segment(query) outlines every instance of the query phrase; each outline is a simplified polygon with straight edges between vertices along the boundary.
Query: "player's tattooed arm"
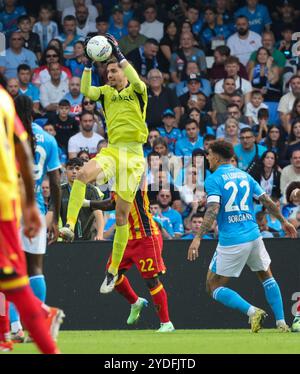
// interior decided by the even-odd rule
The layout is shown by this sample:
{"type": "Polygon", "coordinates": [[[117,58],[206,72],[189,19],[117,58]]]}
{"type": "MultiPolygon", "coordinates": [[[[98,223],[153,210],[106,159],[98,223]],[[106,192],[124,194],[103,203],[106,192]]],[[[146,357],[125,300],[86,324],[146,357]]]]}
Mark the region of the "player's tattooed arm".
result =
{"type": "Polygon", "coordinates": [[[197,235],[198,238],[202,238],[203,236],[204,235],[210,231],[212,227],[214,222],[216,219],[219,212],[220,206],[220,204],[218,203],[212,202],[214,203],[209,203],[206,211],[204,217],[203,222],[201,225],[199,233],[197,235]]]}
{"type": "Polygon", "coordinates": [[[269,197],[266,193],[259,197],[259,199],[260,203],[267,209],[269,213],[278,219],[281,223],[285,222],[285,218],[282,215],[279,209],[270,197],[269,197]]]}

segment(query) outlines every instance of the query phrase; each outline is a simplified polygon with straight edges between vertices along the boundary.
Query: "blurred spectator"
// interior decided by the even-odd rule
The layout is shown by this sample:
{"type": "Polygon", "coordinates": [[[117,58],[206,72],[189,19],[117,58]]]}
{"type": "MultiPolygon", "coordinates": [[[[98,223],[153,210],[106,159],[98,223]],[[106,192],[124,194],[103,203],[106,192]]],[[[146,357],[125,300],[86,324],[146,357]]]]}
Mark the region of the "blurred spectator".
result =
{"type": "Polygon", "coordinates": [[[64,57],[64,58],[69,59],[74,57],[74,46],[77,41],[82,40],[83,40],[83,37],[77,34],[77,30],[76,28],[77,22],[75,17],[70,15],[66,16],[63,20],[63,31],[64,32],[59,35],[58,40],[62,42],[63,43],[64,57]]]}
{"type": "Polygon", "coordinates": [[[179,212],[172,208],[171,209],[172,196],[171,191],[167,189],[163,189],[159,191],[157,196],[157,200],[160,205],[162,209],[162,215],[168,218],[169,218],[173,228],[175,238],[179,238],[183,235],[184,231],[183,223],[182,218],[179,212]]]}
{"type": "Polygon", "coordinates": [[[50,64],[55,62],[60,64],[61,76],[61,81],[68,81],[72,76],[70,70],[64,66],[62,61],[59,56],[59,52],[57,48],[52,46],[48,46],[44,52],[41,61],[41,65],[39,68],[35,69],[33,75],[32,79],[32,83],[37,86],[41,86],[40,85],[50,81],[51,77],[50,78],[49,70],[50,64]]]}
{"type": "MultiPolygon", "coordinates": [[[[265,31],[262,35],[262,47],[264,47],[269,53],[269,57],[270,55],[273,59],[273,63],[275,66],[279,68],[279,72],[281,73],[286,63],[286,58],[284,54],[276,48],[275,47],[275,39],[274,35],[272,31],[265,31]]],[[[257,60],[257,54],[259,50],[257,51],[256,51],[251,54],[248,69],[252,68],[255,64],[257,60]]]]}
{"type": "Polygon", "coordinates": [[[90,112],[84,111],[80,116],[80,132],[69,139],[68,148],[69,159],[75,158],[81,150],[85,150],[89,153],[91,158],[97,154],[97,146],[99,141],[104,138],[100,135],[93,132],[94,121],[94,117],[90,112]]]}
{"type": "Polygon", "coordinates": [[[163,112],[162,117],[162,127],[158,127],[157,129],[159,132],[161,137],[165,138],[165,139],[168,143],[168,147],[170,151],[170,152],[174,153],[175,149],[175,145],[176,143],[182,136],[181,132],[177,127],[176,117],[174,111],[170,109],[167,109],[163,112]]]}
{"type": "Polygon", "coordinates": [[[123,13],[124,23],[126,27],[129,23],[132,18],[133,20],[134,12],[134,4],[133,0],[120,0],[120,5],[122,9],[123,13]]]}
{"type": "Polygon", "coordinates": [[[20,88],[19,84],[18,79],[14,78],[12,78],[7,81],[7,86],[6,88],[11,97],[14,99],[19,95],[19,88],[20,88]]]}
{"type": "Polygon", "coordinates": [[[178,30],[176,21],[172,19],[167,21],[164,24],[164,35],[160,42],[160,69],[164,72],[169,72],[170,67],[171,55],[177,51],[179,46],[178,30]]]}
{"type": "Polygon", "coordinates": [[[68,152],[68,142],[70,138],[74,135],[79,132],[79,125],[77,121],[69,115],[70,111],[70,103],[66,100],[61,100],[58,105],[58,112],[56,116],[56,114],[50,118],[50,122],[55,125],[56,139],[60,147],[64,149],[67,154],[68,152]]]}
{"type": "Polygon", "coordinates": [[[213,119],[214,124],[217,125],[224,121],[224,116],[227,112],[228,106],[231,105],[231,98],[233,94],[236,94],[236,83],[234,78],[232,77],[228,77],[223,80],[222,91],[222,93],[215,93],[212,99],[213,119]]]}
{"type": "Polygon", "coordinates": [[[54,38],[58,37],[58,28],[57,23],[51,20],[53,11],[51,5],[46,3],[42,3],[40,6],[39,13],[39,21],[33,25],[33,32],[37,33],[39,35],[42,52],[43,51],[47,48],[49,42],[54,38]]]}
{"type": "Polygon", "coordinates": [[[270,30],[272,22],[268,9],[265,5],[259,4],[259,0],[246,0],[247,5],[237,10],[234,17],[245,16],[249,21],[250,30],[259,34],[260,34],[265,30],[270,30]]]}
{"type": "Polygon", "coordinates": [[[85,67],[85,63],[87,62],[87,58],[85,57],[84,48],[84,43],[81,41],[79,41],[75,43],[74,48],[74,58],[66,60],[66,65],[70,70],[73,76],[81,78],[83,71],[85,67]]]}
{"type": "Polygon", "coordinates": [[[238,57],[241,63],[242,63],[246,66],[249,60],[250,56],[252,52],[257,50],[262,45],[261,40],[261,36],[255,32],[251,31],[249,27],[249,21],[247,17],[243,16],[237,17],[235,25],[236,25],[237,32],[228,38],[227,45],[230,49],[232,55],[238,57]]]}
{"type": "Polygon", "coordinates": [[[162,232],[163,239],[173,239],[174,235],[173,227],[171,222],[170,219],[162,214],[162,208],[158,202],[156,201],[151,201],[150,204],[150,211],[155,221],[158,225],[160,228],[162,232]]]}
{"type": "Polygon", "coordinates": [[[31,83],[32,72],[30,66],[29,66],[25,64],[20,64],[22,65],[19,65],[17,70],[18,76],[19,86],[19,93],[27,96],[30,97],[33,103],[33,109],[34,113],[38,113],[39,112],[40,102],[40,94],[39,90],[36,86],[31,83]]]}
{"type": "Polygon", "coordinates": [[[145,6],[144,10],[144,14],[145,20],[141,25],[141,34],[145,35],[147,38],[151,38],[156,39],[159,43],[162,38],[164,33],[163,30],[163,23],[157,20],[157,9],[155,5],[150,4],[145,6]]]}
{"type": "Polygon", "coordinates": [[[273,238],[274,236],[269,230],[269,228],[267,224],[266,212],[262,211],[260,211],[256,213],[256,221],[259,227],[260,231],[261,234],[263,238],[273,238]]]}
{"type": "Polygon", "coordinates": [[[205,45],[206,55],[212,56],[215,48],[220,45],[225,45],[225,40],[232,34],[231,29],[227,25],[222,23],[218,23],[217,16],[217,12],[215,7],[210,5],[206,5],[204,11],[204,22],[205,22],[201,31],[201,39],[205,45]]]}
{"type": "MultiPolygon", "coordinates": [[[[267,220],[267,224],[269,228],[270,232],[272,232],[275,238],[276,237],[281,237],[285,236],[285,234],[282,228],[281,222],[274,216],[271,214],[267,213],[266,216],[267,220]]],[[[276,195],[272,195],[271,198],[279,210],[281,210],[280,198],[276,195]]]]}
{"type": "Polygon", "coordinates": [[[257,56],[255,61],[249,71],[249,78],[254,88],[260,90],[264,96],[266,101],[279,101],[281,96],[281,92],[280,71],[278,67],[274,64],[274,60],[269,51],[265,47],[260,47],[257,52],[257,56]]]}
{"type": "Polygon", "coordinates": [[[240,130],[239,123],[236,119],[231,117],[232,118],[228,118],[225,122],[224,135],[224,140],[228,141],[229,142],[234,146],[240,143],[239,138],[239,132],[240,130]]]}
{"type": "Polygon", "coordinates": [[[82,100],[81,107],[82,105],[82,111],[87,111],[93,114],[94,118],[94,124],[93,131],[99,134],[103,137],[105,136],[105,130],[101,115],[97,108],[97,102],[93,101],[87,97],[83,97],[82,100]]]}
{"type": "Polygon", "coordinates": [[[239,122],[239,128],[240,130],[247,127],[250,127],[247,122],[247,117],[245,117],[242,113],[240,108],[237,104],[233,104],[233,103],[227,105],[227,110],[224,112],[217,113],[217,123],[222,123],[217,127],[216,134],[217,138],[221,137],[225,137],[223,135],[225,130],[225,126],[224,123],[227,119],[231,117],[235,119],[239,122]]]}
{"type": "MultiPolygon", "coordinates": [[[[203,223],[204,215],[203,213],[195,213],[191,218],[191,227],[190,232],[186,234],[181,237],[182,240],[192,240],[197,236],[195,235],[199,234],[202,223],[203,223]]],[[[213,234],[206,234],[201,237],[204,239],[212,239],[214,238],[213,234]]]]}
{"type": "Polygon", "coordinates": [[[127,26],[124,22],[124,17],[122,8],[117,5],[113,7],[112,12],[112,21],[110,24],[108,32],[111,34],[118,40],[128,34],[127,26]]]}
{"type": "Polygon", "coordinates": [[[27,64],[33,69],[37,67],[37,62],[35,54],[31,51],[23,47],[24,43],[24,40],[20,32],[13,32],[10,37],[9,42],[10,48],[7,49],[4,56],[0,56],[0,73],[5,75],[6,79],[13,78],[17,78],[17,69],[19,65],[23,64],[27,64]]]}
{"type": "Polygon", "coordinates": [[[268,109],[264,108],[262,108],[258,110],[257,119],[258,117],[258,124],[253,126],[252,129],[254,132],[256,136],[256,142],[259,143],[260,143],[261,139],[266,137],[267,133],[268,133],[269,113],[268,109]]]}
{"type": "Polygon", "coordinates": [[[187,63],[190,61],[196,62],[199,68],[200,72],[206,73],[206,61],[204,52],[200,48],[195,48],[193,44],[194,38],[191,32],[182,32],[180,36],[180,46],[179,50],[171,55],[170,68],[170,72],[172,81],[177,84],[181,81],[187,79],[186,70],[187,63]]]}
{"type": "Polygon", "coordinates": [[[98,154],[101,150],[101,149],[109,147],[108,146],[108,141],[105,139],[103,139],[99,141],[97,145],[97,152],[98,154]]]}
{"type": "Polygon", "coordinates": [[[275,21],[273,22],[272,29],[275,34],[277,40],[281,37],[281,34],[287,25],[292,28],[293,32],[298,30],[298,23],[299,15],[291,1],[284,1],[280,3],[276,8],[278,15],[276,13],[275,21]]]}
{"type": "MultiPolygon", "coordinates": [[[[56,135],[55,124],[52,124],[51,121],[49,121],[44,125],[43,130],[45,131],[49,134],[56,138],[56,135]]],[[[65,149],[64,149],[58,144],[59,159],[62,166],[65,166],[68,158],[65,149]]]]}
{"type": "Polygon", "coordinates": [[[48,176],[46,176],[43,181],[42,184],[41,189],[42,187],[42,193],[44,201],[44,207],[45,207],[44,211],[47,213],[49,208],[50,200],[50,185],[48,176]]]}
{"type": "Polygon", "coordinates": [[[268,109],[267,105],[263,103],[264,99],[262,92],[258,90],[253,90],[251,94],[250,100],[251,101],[247,103],[246,108],[245,115],[247,116],[248,122],[251,126],[258,124],[258,111],[262,108],[268,109]]]}
{"type": "Polygon", "coordinates": [[[49,68],[49,72],[51,79],[50,81],[45,83],[41,84],[40,89],[40,99],[42,107],[48,112],[55,112],[58,108],[58,104],[69,91],[68,84],[66,80],[61,80],[61,72],[60,63],[50,63],[49,68]]]}
{"type": "Polygon", "coordinates": [[[187,76],[187,81],[186,79],[187,85],[187,92],[180,96],[179,99],[181,105],[184,109],[185,112],[188,112],[188,104],[189,100],[192,100],[197,102],[198,100],[197,96],[199,92],[203,92],[202,87],[202,82],[200,74],[198,74],[192,73],[187,76]]]}
{"type": "Polygon", "coordinates": [[[69,84],[69,92],[62,98],[69,102],[71,106],[70,111],[70,115],[73,116],[77,116],[82,110],[82,106],[83,95],[80,91],[80,89],[81,79],[78,77],[74,77],[70,79],[69,84]]]}
{"type": "Polygon", "coordinates": [[[87,6],[83,5],[79,5],[76,7],[75,18],[76,16],[77,25],[76,29],[77,35],[84,37],[84,38],[90,33],[96,32],[97,30],[95,21],[91,21],[89,17],[89,11],[87,6]]]}
{"type": "Polygon", "coordinates": [[[199,11],[198,7],[194,4],[190,3],[187,8],[186,13],[186,14],[187,19],[191,25],[192,29],[192,32],[197,36],[199,36],[200,32],[201,31],[203,26],[203,22],[202,17],[199,17],[199,11]]]}
{"type": "Polygon", "coordinates": [[[255,143],[255,137],[253,131],[249,128],[245,128],[240,131],[240,140],[241,144],[236,145],[234,148],[235,153],[238,158],[238,167],[245,171],[250,172],[253,168],[258,163],[260,158],[267,149],[263,146],[255,143]]]}
{"type": "Polygon", "coordinates": [[[41,48],[39,36],[38,34],[32,31],[31,21],[29,16],[25,15],[24,15],[18,18],[18,27],[24,40],[24,48],[26,48],[30,50],[36,54],[37,60],[40,60],[41,56],[41,48]]]}
{"type": "Polygon", "coordinates": [[[159,46],[155,39],[147,39],[144,45],[131,51],[127,56],[128,60],[132,63],[143,81],[148,84],[147,78],[146,78],[151,69],[158,69],[159,64],[157,57],[159,46]]]}
{"type": "Polygon", "coordinates": [[[231,8],[230,10],[230,2],[227,0],[215,0],[215,3],[217,15],[217,22],[220,24],[226,24],[229,28],[233,30],[234,28],[234,16],[232,10],[231,8]]]}
{"type": "Polygon", "coordinates": [[[102,16],[98,16],[96,19],[96,28],[97,32],[93,32],[88,34],[89,37],[94,37],[92,36],[100,35],[105,36],[106,33],[108,33],[109,25],[108,19],[106,17],[102,16]]]}
{"type": "Polygon", "coordinates": [[[286,146],[285,144],[283,132],[281,128],[275,125],[270,125],[268,128],[268,132],[266,138],[259,143],[264,146],[269,150],[271,150],[277,154],[279,166],[282,167],[286,166],[286,163],[284,161],[286,154],[286,146]]]}
{"type": "Polygon", "coordinates": [[[70,15],[75,17],[76,12],[76,8],[81,5],[87,6],[88,10],[89,18],[89,22],[95,22],[96,19],[98,15],[98,11],[97,8],[93,5],[91,0],[73,0],[73,5],[67,6],[68,7],[64,7],[60,10],[63,10],[62,17],[61,19],[64,20],[66,16],[70,16],[70,15]]]}
{"type": "MultiPolygon", "coordinates": [[[[214,62],[211,69],[209,70],[208,74],[213,84],[219,80],[227,77],[227,73],[225,69],[225,63],[228,58],[230,55],[230,48],[225,45],[221,45],[223,46],[218,46],[214,51],[214,62]]],[[[242,78],[248,80],[248,74],[245,65],[241,64],[241,62],[239,62],[239,66],[238,75],[242,78]]]]}
{"type": "Polygon", "coordinates": [[[293,27],[291,24],[287,24],[283,29],[281,33],[282,40],[277,41],[277,47],[279,51],[283,53],[286,59],[289,60],[293,57],[293,53],[292,48],[294,43],[293,42],[293,34],[294,32],[293,27]]]}
{"type": "Polygon", "coordinates": [[[149,83],[148,98],[148,103],[146,117],[147,124],[149,128],[160,126],[163,113],[167,109],[171,109],[175,114],[176,124],[176,128],[179,121],[181,113],[180,103],[174,91],[167,87],[163,87],[163,76],[161,72],[157,69],[151,69],[147,75],[147,79],[149,83]]]}
{"type": "Polygon", "coordinates": [[[270,150],[266,150],[262,155],[259,163],[252,169],[251,174],[255,180],[259,183],[264,191],[270,196],[275,196],[281,197],[280,185],[280,181],[281,175],[278,165],[278,158],[276,153],[270,150]]]}
{"type": "MultiPolygon", "coordinates": [[[[238,92],[242,95],[244,95],[244,102],[247,103],[250,101],[250,95],[252,90],[252,86],[250,81],[240,77],[239,74],[240,67],[240,63],[237,57],[233,56],[229,56],[231,57],[228,57],[224,65],[225,71],[227,75],[227,77],[232,77],[235,81],[235,87],[238,92]]],[[[215,85],[214,91],[216,94],[220,94],[224,93],[224,87],[223,89],[224,79],[220,79],[215,85]]]]}
{"type": "Polygon", "coordinates": [[[147,142],[144,146],[144,156],[147,157],[153,150],[153,144],[154,140],[159,138],[160,136],[160,132],[156,129],[151,129],[150,128],[148,137],[147,142]]]}
{"type": "Polygon", "coordinates": [[[290,133],[291,127],[290,120],[289,122],[290,116],[290,114],[293,108],[294,103],[296,99],[300,98],[300,76],[294,75],[290,80],[290,87],[291,91],[281,97],[278,107],[278,110],[280,114],[281,123],[284,129],[287,133],[290,133]]]}
{"type": "Polygon", "coordinates": [[[152,185],[156,183],[159,183],[159,173],[161,164],[160,155],[160,154],[154,151],[151,151],[147,156],[147,174],[146,176],[148,185],[152,185]]]}
{"type": "Polygon", "coordinates": [[[286,189],[288,185],[292,182],[300,181],[300,150],[296,150],[292,153],[291,160],[291,164],[287,166],[282,170],[280,187],[283,198],[284,203],[286,203],[286,189]]]}
{"type": "MultiPolygon", "coordinates": [[[[211,85],[209,80],[204,78],[201,76],[199,67],[197,63],[198,62],[190,61],[186,63],[186,72],[185,70],[187,80],[188,79],[189,75],[195,74],[199,77],[200,85],[199,92],[203,92],[208,98],[210,96],[212,92],[211,85]]],[[[183,80],[176,84],[176,93],[178,97],[179,97],[187,92],[188,92],[188,81],[186,80],[183,80]]]]}
{"type": "Polygon", "coordinates": [[[59,62],[63,65],[65,61],[64,56],[63,43],[57,38],[55,38],[51,40],[50,41],[47,48],[50,47],[55,47],[58,51],[59,58],[59,62]]]}
{"type": "Polygon", "coordinates": [[[0,22],[2,25],[2,30],[6,36],[6,37],[10,37],[11,34],[18,29],[17,25],[17,21],[19,17],[26,14],[26,9],[22,6],[17,6],[17,1],[15,0],[3,0],[4,6],[1,12],[0,13],[0,22]]]}
{"type": "MultiPolygon", "coordinates": [[[[104,221],[102,212],[99,210],[94,211],[89,208],[81,208],[78,217],[74,230],[75,236],[75,240],[103,240],[104,221]],[[95,228],[93,227],[95,223],[95,228]]],[[[68,161],[66,167],[67,183],[61,186],[62,195],[61,200],[61,205],[60,216],[62,221],[62,225],[66,224],[68,202],[73,183],[77,176],[78,172],[83,167],[83,160],[76,158],[68,161]]],[[[100,196],[96,187],[91,184],[87,184],[85,196],[85,200],[100,200],[100,196]]]]}
{"type": "Polygon", "coordinates": [[[300,201],[296,198],[298,197],[292,194],[292,192],[297,188],[299,188],[300,184],[299,182],[292,182],[287,186],[286,193],[286,198],[287,204],[283,206],[282,211],[282,215],[292,223],[294,224],[297,229],[299,225],[297,219],[297,215],[300,211],[299,206],[300,201]]]}
{"type": "Polygon", "coordinates": [[[291,131],[289,135],[288,144],[286,151],[286,159],[290,159],[294,151],[299,150],[300,152],[300,117],[299,117],[293,121],[291,127],[291,131]]]}
{"type": "Polygon", "coordinates": [[[176,142],[175,149],[175,155],[178,156],[192,156],[192,152],[196,149],[199,148],[203,149],[204,146],[203,141],[203,137],[199,135],[200,130],[198,125],[196,121],[192,119],[188,119],[186,123],[185,122],[186,137],[180,139],[176,142]]]}
{"type": "Polygon", "coordinates": [[[146,36],[142,35],[140,31],[141,26],[139,21],[135,19],[131,19],[128,23],[127,30],[128,30],[128,34],[122,37],[119,41],[119,45],[124,55],[127,55],[132,51],[137,48],[139,48],[144,45],[147,39],[146,36]]]}
{"type": "Polygon", "coordinates": [[[210,127],[211,123],[212,123],[211,118],[205,111],[200,111],[200,110],[196,108],[192,108],[187,113],[189,118],[194,119],[197,123],[199,127],[201,136],[205,136],[207,134],[214,134],[214,130],[210,127]]]}
{"type": "Polygon", "coordinates": [[[90,156],[88,152],[85,150],[80,151],[77,155],[77,158],[81,159],[84,163],[86,163],[90,160],[90,156]]]}

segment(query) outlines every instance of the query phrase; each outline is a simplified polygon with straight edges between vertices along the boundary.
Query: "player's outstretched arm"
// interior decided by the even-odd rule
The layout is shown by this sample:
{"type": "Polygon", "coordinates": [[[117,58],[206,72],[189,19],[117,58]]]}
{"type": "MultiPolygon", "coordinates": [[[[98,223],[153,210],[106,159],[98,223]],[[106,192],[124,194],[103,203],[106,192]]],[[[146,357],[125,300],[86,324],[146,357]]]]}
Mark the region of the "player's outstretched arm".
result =
{"type": "Polygon", "coordinates": [[[61,203],[61,198],[60,177],[60,173],[58,169],[52,171],[48,173],[49,177],[50,185],[51,197],[53,208],[53,212],[52,221],[49,228],[49,236],[50,238],[48,243],[49,245],[57,241],[59,237],[59,232],[58,225],[61,203]]]}
{"type": "Polygon", "coordinates": [[[109,211],[114,210],[115,210],[116,204],[114,200],[110,199],[105,199],[107,200],[98,201],[100,200],[84,200],[82,207],[87,207],[93,210],[109,211]]]}
{"type": "Polygon", "coordinates": [[[115,57],[116,57],[122,68],[129,82],[133,85],[134,89],[137,93],[144,93],[146,89],[146,85],[145,84],[140,78],[138,74],[134,68],[127,60],[123,54],[120,48],[116,39],[110,34],[105,35],[112,47],[112,52],[115,57]]]}
{"type": "Polygon", "coordinates": [[[216,219],[219,212],[220,207],[220,203],[211,202],[213,203],[209,203],[206,211],[204,217],[203,222],[201,225],[200,231],[199,232],[193,240],[188,250],[188,260],[193,261],[199,256],[198,252],[201,242],[202,237],[211,230],[213,224],[216,219]]]}
{"type": "Polygon", "coordinates": [[[259,198],[260,203],[267,209],[269,213],[278,219],[281,223],[283,229],[287,235],[289,237],[293,238],[297,238],[297,231],[294,226],[285,219],[282,215],[279,209],[269,196],[266,193],[262,195],[259,198]]]}

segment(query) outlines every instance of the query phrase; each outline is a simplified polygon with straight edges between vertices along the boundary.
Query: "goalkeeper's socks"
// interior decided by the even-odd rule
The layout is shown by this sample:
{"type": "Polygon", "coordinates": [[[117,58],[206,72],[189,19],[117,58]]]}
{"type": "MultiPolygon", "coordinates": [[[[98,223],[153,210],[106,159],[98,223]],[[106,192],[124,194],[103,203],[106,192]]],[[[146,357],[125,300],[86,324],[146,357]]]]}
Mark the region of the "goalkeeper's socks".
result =
{"type": "Polygon", "coordinates": [[[150,289],[150,293],[157,313],[159,317],[161,323],[165,323],[170,321],[168,307],[168,301],[167,294],[162,284],[160,283],[159,285],[152,289],[150,289]]]}
{"type": "Polygon", "coordinates": [[[248,311],[253,309],[253,307],[236,292],[229,288],[224,287],[220,287],[216,289],[215,289],[213,293],[213,298],[217,301],[230,308],[239,310],[241,312],[248,315],[248,311]]]}
{"type": "Polygon", "coordinates": [[[113,244],[113,248],[111,258],[111,263],[109,267],[108,272],[114,275],[118,274],[118,269],[124,254],[125,249],[127,245],[129,235],[129,231],[128,224],[121,226],[116,225],[116,229],[113,244]]]}
{"type": "Polygon", "coordinates": [[[85,197],[86,189],[86,184],[78,180],[75,180],[72,186],[72,187],[69,200],[67,214],[67,224],[69,224],[72,231],[74,231],[75,226],[78,218],[79,212],[82,206],[85,197]]]}
{"type": "Polygon", "coordinates": [[[115,290],[127,300],[130,304],[134,304],[137,302],[138,298],[138,296],[132,288],[128,279],[125,275],[121,275],[121,276],[116,283],[115,288],[115,290]]]}
{"type": "Polygon", "coordinates": [[[15,305],[11,303],[9,303],[9,316],[10,320],[11,328],[12,333],[17,333],[18,331],[23,329],[22,325],[20,321],[20,317],[19,314],[16,309],[15,305]]]}
{"type": "Polygon", "coordinates": [[[276,280],[272,277],[263,282],[263,286],[265,291],[265,296],[267,301],[271,307],[275,317],[276,321],[284,321],[284,314],[282,298],[280,289],[276,280]]]}
{"type": "Polygon", "coordinates": [[[31,287],[35,296],[43,302],[45,302],[46,298],[46,284],[44,275],[36,275],[38,276],[33,276],[29,278],[31,287]]]}
{"type": "Polygon", "coordinates": [[[15,304],[20,314],[22,320],[28,331],[30,335],[38,346],[42,353],[47,354],[53,354],[58,352],[56,345],[53,340],[49,332],[49,327],[46,322],[46,317],[48,314],[43,303],[38,299],[34,295],[30,287],[28,286],[19,289],[5,292],[7,300],[15,304]]]}
{"type": "Polygon", "coordinates": [[[8,302],[4,300],[3,304],[1,299],[0,312],[0,341],[4,342],[9,340],[10,334],[9,317],[8,312],[9,308],[8,306],[8,302]]]}

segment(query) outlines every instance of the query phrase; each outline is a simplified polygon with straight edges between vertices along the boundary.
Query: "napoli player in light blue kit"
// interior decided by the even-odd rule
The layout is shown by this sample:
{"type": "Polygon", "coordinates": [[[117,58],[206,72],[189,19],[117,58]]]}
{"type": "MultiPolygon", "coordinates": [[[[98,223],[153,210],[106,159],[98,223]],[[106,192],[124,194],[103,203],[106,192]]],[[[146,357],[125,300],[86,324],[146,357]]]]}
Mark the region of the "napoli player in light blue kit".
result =
{"type": "Polygon", "coordinates": [[[210,145],[208,157],[210,168],[213,172],[205,181],[205,188],[207,195],[207,210],[199,233],[190,246],[188,252],[188,259],[193,262],[198,256],[198,252],[202,237],[209,231],[217,218],[219,233],[219,242],[215,253],[211,262],[207,276],[207,291],[217,301],[230,308],[238,310],[249,317],[252,332],[257,332],[261,329],[263,322],[267,315],[265,311],[252,305],[244,299],[237,292],[225,286],[231,277],[239,277],[246,263],[254,273],[255,271],[263,286],[266,299],[274,314],[277,328],[285,333],[290,330],[285,322],[282,299],[279,287],[271,272],[270,266],[271,260],[265,248],[255,217],[253,203],[253,198],[258,199],[272,215],[279,219],[286,234],[293,238],[297,238],[297,230],[281,214],[277,207],[260,186],[249,174],[231,165],[230,161],[234,154],[233,145],[224,141],[216,141],[210,145]]]}
{"type": "MultiPolygon", "coordinates": [[[[58,226],[58,221],[61,197],[60,192],[60,164],[57,144],[54,138],[42,129],[36,124],[32,123],[33,103],[31,99],[24,95],[19,95],[15,100],[16,110],[28,134],[31,141],[34,155],[34,170],[35,190],[36,200],[41,213],[42,229],[36,237],[30,240],[21,232],[21,237],[24,250],[26,254],[29,278],[31,287],[35,295],[44,302],[46,298],[46,285],[43,273],[43,258],[46,251],[47,239],[47,232],[44,201],[41,188],[44,177],[48,174],[50,183],[51,199],[54,209],[54,216],[49,233],[50,238],[49,244],[57,240],[59,235],[58,226]]],[[[10,310],[10,317],[12,333],[12,339],[16,342],[23,342],[24,336],[18,314],[12,304],[10,310]]]]}

